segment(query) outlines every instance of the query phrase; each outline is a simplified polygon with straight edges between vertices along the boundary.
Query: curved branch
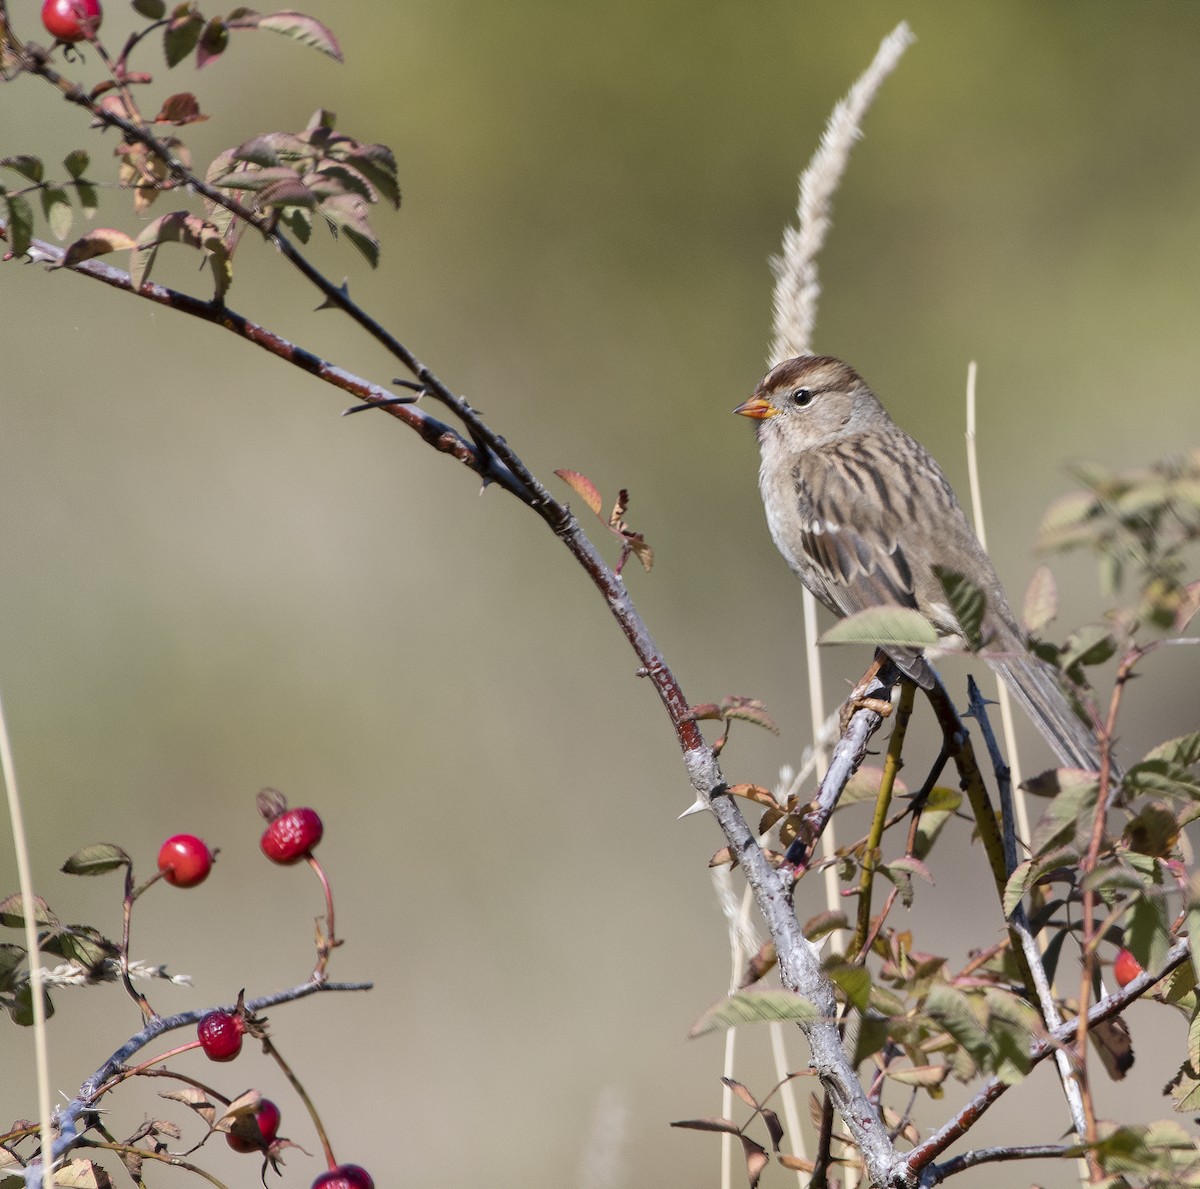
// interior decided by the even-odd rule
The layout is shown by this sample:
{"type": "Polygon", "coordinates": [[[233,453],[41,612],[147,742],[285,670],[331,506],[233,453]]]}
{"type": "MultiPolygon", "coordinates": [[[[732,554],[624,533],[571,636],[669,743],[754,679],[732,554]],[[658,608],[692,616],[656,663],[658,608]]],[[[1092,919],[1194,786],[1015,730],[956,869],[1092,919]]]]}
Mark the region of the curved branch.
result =
{"type": "MultiPolygon", "coordinates": [[[[156,1017],[109,1056],[102,1064],[81,1086],[78,1094],[54,1115],[53,1122],[59,1133],[51,1148],[51,1164],[55,1163],[83,1139],[79,1126],[80,1119],[94,1112],[94,1103],[106,1083],[118,1074],[126,1061],[147,1044],[164,1033],[197,1024],[204,1015],[213,1010],[234,1011],[235,1005],[230,1004],[179,1013],[169,1017],[156,1017]]],[[[371,990],[372,983],[335,983],[310,981],[298,986],[244,1002],[244,1008],[251,1013],[320,993],[371,990]]],[[[25,1167],[23,1176],[27,1189],[35,1189],[43,1183],[42,1159],[37,1159],[25,1167]]]]}

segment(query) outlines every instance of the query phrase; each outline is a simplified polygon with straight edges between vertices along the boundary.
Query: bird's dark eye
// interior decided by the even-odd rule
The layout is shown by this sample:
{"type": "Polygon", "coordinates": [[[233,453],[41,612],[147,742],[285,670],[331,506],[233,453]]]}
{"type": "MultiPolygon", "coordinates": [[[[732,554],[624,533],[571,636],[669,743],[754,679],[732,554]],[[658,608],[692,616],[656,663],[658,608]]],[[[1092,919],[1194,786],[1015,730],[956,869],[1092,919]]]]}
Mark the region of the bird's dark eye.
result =
{"type": "Polygon", "coordinates": [[[814,394],[812,389],[804,387],[800,387],[792,391],[790,395],[792,403],[798,407],[806,407],[812,402],[814,394]]]}

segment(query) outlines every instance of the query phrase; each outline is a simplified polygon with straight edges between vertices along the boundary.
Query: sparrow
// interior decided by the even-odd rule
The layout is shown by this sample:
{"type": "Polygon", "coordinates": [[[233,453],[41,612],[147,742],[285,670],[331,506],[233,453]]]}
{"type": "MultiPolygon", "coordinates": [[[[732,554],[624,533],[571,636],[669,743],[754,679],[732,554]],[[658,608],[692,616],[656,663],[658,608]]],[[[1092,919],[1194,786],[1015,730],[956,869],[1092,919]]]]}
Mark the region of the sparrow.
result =
{"type": "MultiPolygon", "coordinates": [[[[759,484],[771,536],[789,566],[818,601],[840,618],[880,605],[918,610],[948,647],[962,647],[963,634],[934,566],[961,574],[985,594],[982,657],[1006,684],[1064,765],[1096,771],[1100,754],[1093,730],[1076,714],[1057,670],[1031,653],[992,564],[967,519],[944,473],[928,451],[894,422],[869,386],[851,366],[831,356],[807,355],[779,362],[734,412],[756,420],[761,457],[759,484]]],[[[925,689],[933,686],[933,673],[922,649],[887,645],[883,649],[903,673],[925,689]]]]}

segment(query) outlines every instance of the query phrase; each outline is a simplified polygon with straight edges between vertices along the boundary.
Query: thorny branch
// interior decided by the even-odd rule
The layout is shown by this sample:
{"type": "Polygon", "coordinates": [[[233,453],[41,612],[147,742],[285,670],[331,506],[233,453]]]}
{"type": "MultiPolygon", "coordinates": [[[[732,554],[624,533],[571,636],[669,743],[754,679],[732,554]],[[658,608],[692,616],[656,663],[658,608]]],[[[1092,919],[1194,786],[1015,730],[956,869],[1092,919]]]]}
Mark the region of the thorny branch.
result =
{"type": "MultiPolygon", "coordinates": [[[[89,1116],[94,1116],[96,1102],[114,1078],[119,1078],[128,1059],[159,1036],[183,1027],[194,1026],[212,1007],[165,1016],[156,1016],[105,1060],[101,1065],[82,1085],[78,1093],[54,1116],[53,1123],[58,1133],[49,1155],[54,1164],[82,1140],[89,1116]]],[[[281,1004],[301,999],[317,993],[371,990],[372,983],[335,983],[310,981],[292,988],[246,1001],[243,1005],[248,1012],[256,1013],[281,1004]]],[[[27,1189],[37,1189],[43,1182],[43,1158],[38,1158],[22,1170],[27,1189]]],[[[225,1005],[222,1010],[233,1011],[233,1005],[225,1005]]]]}

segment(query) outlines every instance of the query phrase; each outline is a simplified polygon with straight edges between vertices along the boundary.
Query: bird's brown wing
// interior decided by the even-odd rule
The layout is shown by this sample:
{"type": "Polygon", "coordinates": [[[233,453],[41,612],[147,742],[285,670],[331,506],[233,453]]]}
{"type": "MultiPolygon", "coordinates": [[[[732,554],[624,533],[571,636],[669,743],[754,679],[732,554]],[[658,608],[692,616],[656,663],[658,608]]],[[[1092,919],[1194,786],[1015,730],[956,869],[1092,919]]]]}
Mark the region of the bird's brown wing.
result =
{"type": "MultiPolygon", "coordinates": [[[[919,610],[945,631],[932,611],[930,593],[936,580],[923,561],[931,512],[945,526],[962,519],[962,513],[937,465],[916,442],[906,438],[899,445],[913,457],[876,458],[879,445],[869,439],[852,438],[809,455],[796,475],[801,517],[800,544],[810,589],[837,614],[846,615],[881,605],[919,610]],[[896,490],[884,478],[900,470],[923,488],[896,490]]],[[[926,687],[932,682],[919,650],[890,647],[886,650],[905,673],[926,687]]]]}

